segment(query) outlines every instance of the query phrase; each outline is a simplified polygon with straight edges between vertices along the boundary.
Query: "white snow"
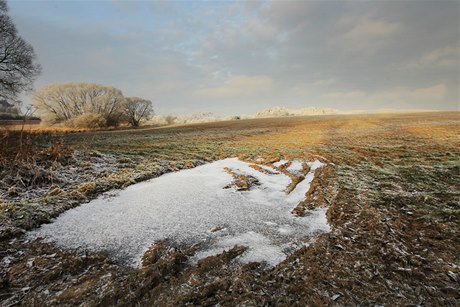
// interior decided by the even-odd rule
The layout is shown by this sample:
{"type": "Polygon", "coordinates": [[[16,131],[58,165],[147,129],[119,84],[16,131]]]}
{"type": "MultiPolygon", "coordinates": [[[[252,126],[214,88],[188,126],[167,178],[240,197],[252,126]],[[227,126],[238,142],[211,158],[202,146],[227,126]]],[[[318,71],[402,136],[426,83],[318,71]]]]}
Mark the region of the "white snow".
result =
{"type": "Polygon", "coordinates": [[[288,162],[290,161],[283,159],[279,161],[272,164],[276,167],[279,167],[287,163],[288,162]]]}
{"type": "Polygon", "coordinates": [[[303,170],[302,161],[296,160],[294,160],[288,168],[286,168],[287,171],[294,174],[302,174],[303,172],[303,170]]]}
{"type": "Polygon", "coordinates": [[[230,249],[236,244],[248,246],[248,250],[238,258],[238,262],[265,261],[271,265],[275,265],[286,258],[291,251],[320,233],[329,231],[326,216],[326,209],[316,209],[304,217],[296,217],[291,214],[292,209],[304,198],[314,174],[314,169],[323,165],[318,161],[309,164],[312,169],[303,181],[288,195],[284,192],[291,179],[282,173],[266,174],[253,169],[247,163],[234,158],[218,161],[191,169],[168,174],[129,187],[116,193],[110,192],[90,202],[68,211],[58,217],[53,223],[44,225],[39,229],[29,233],[30,238],[43,237],[64,247],[75,249],[81,248],[96,251],[106,251],[114,260],[133,266],[139,265],[143,254],[156,240],[167,239],[178,244],[191,244],[203,241],[203,247],[195,256],[192,261],[230,249]],[[235,172],[255,176],[261,184],[253,187],[248,191],[240,192],[233,189],[224,189],[234,178],[224,170],[225,166],[235,172]],[[211,232],[217,227],[223,228],[219,231],[211,232]]]}
{"type": "Polygon", "coordinates": [[[310,171],[313,171],[317,169],[318,168],[322,167],[324,164],[317,160],[313,161],[315,162],[307,162],[307,164],[310,168],[310,171]]]}

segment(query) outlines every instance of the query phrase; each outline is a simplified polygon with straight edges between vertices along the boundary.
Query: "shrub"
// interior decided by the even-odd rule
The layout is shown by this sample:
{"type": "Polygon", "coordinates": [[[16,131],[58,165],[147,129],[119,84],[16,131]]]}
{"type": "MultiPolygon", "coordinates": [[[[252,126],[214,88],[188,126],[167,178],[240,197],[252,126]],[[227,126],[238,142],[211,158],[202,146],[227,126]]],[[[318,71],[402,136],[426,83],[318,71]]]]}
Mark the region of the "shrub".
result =
{"type": "Polygon", "coordinates": [[[176,119],[176,117],[171,115],[167,115],[165,118],[166,123],[170,125],[173,124],[174,124],[174,123],[176,119]]]}
{"type": "Polygon", "coordinates": [[[84,128],[95,129],[100,128],[107,127],[107,121],[101,114],[93,113],[86,113],[71,119],[65,122],[65,125],[72,128],[84,128]]]}

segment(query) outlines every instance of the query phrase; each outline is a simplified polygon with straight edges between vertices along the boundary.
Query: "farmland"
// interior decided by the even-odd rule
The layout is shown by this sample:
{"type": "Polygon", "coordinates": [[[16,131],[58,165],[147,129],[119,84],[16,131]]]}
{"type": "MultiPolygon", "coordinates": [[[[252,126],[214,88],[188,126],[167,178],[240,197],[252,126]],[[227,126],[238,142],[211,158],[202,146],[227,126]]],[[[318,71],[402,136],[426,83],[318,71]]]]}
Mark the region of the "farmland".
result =
{"type": "Polygon", "coordinates": [[[27,143],[27,159],[12,154],[20,145],[17,140],[3,140],[0,195],[0,249],[4,260],[0,264],[0,297],[3,305],[81,304],[202,305],[323,304],[458,305],[460,272],[460,112],[432,113],[316,116],[242,120],[168,127],[153,127],[128,130],[42,133],[38,131],[28,132],[21,142],[27,143]],[[274,268],[258,263],[250,263],[240,267],[232,267],[232,260],[245,252],[244,247],[237,246],[221,254],[200,260],[196,266],[189,265],[187,259],[195,253],[193,246],[171,246],[167,240],[157,242],[145,254],[140,269],[127,268],[115,262],[107,254],[67,250],[42,241],[30,241],[24,234],[66,211],[113,189],[122,188],[167,173],[230,157],[238,157],[243,161],[319,160],[327,165],[318,175],[306,200],[299,210],[304,214],[316,207],[328,208],[327,216],[332,232],[321,234],[314,244],[300,249],[274,268]]]}

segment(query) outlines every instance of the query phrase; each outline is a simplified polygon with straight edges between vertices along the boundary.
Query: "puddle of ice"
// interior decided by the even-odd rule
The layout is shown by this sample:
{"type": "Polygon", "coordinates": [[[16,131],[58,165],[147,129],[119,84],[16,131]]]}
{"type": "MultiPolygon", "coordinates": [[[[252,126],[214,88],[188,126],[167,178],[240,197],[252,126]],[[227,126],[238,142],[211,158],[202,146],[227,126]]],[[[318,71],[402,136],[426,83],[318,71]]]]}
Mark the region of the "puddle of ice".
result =
{"type": "Polygon", "coordinates": [[[248,246],[248,250],[237,260],[243,263],[254,261],[264,261],[271,265],[275,265],[286,258],[293,248],[316,234],[329,231],[326,216],[326,209],[317,209],[304,217],[295,217],[289,212],[304,198],[314,174],[314,170],[322,165],[318,160],[310,164],[311,170],[304,180],[288,195],[284,192],[291,179],[282,173],[266,174],[253,169],[247,163],[234,158],[230,158],[194,168],[164,175],[129,187],[112,197],[105,195],[62,214],[54,222],[29,233],[30,238],[41,237],[67,248],[82,248],[95,251],[106,251],[112,258],[127,265],[138,266],[144,252],[157,240],[168,239],[178,244],[192,244],[205,241],[204,247],[193,257],[192,262],[203,257],[216,254],[237,244],[248,246]],[[233,189],[223,189],[234,179],[224,170],[225,166],[235,172],[255,176],[261,184],[255,186],[248,191],[240,192],[233,189]],[[219,231],[210,232],[215,227],[223,228],[219,231]]]}

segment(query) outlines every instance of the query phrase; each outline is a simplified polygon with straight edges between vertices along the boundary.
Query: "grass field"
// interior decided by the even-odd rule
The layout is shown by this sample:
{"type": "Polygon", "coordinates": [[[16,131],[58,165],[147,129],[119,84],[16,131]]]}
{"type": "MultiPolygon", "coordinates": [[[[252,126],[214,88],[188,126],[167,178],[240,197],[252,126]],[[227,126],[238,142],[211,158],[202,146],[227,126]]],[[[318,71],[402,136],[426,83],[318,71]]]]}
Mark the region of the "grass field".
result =
{"type": "Polygon", "coordinates": [[[243,120],[170,127],[76,133],[28,133],[25,141],[34,154],[33,159],[13,155],[7,148],[17,148],[17,141],[3,139],[2,178],[0,189],[0,248],[3,259],[0,265],[0,305],[82,304],[157,305],[213,304],[228,305],[296,305],[356,305],[460,305],[460,112],[438,113],[320,116],[243,120]],[[271,162],[281,158],[312,160],[317,159],[329,165],[320,173],[300,211],[308,213],[308,209],[318,206],[328,207],[328,219],[333,231],[323,235],[312,245],[296,252],[275,268],[268,269],[257,262],[235,269],[228,263],[245,250],[240,247],[199,262],[197,267],[187,266],[187,259],[194,251],[189,247],[170,248],[167,242],[158,242],[144,255],[144,266],[137,270],[128,269],[111,262],[106,255],[64,250],[43,242],[30,242],[23,236],[24,230],[35,228],[64,211],[114,188],[120,188],[172,171],[188,168],[225,157],[238,157],[252,162],[259,157],[271,162]]]}

